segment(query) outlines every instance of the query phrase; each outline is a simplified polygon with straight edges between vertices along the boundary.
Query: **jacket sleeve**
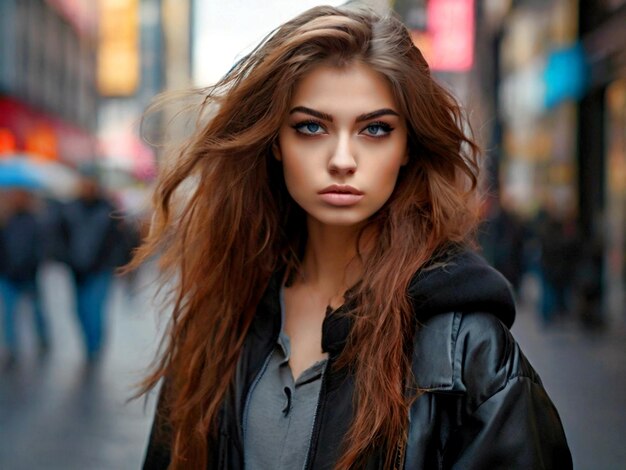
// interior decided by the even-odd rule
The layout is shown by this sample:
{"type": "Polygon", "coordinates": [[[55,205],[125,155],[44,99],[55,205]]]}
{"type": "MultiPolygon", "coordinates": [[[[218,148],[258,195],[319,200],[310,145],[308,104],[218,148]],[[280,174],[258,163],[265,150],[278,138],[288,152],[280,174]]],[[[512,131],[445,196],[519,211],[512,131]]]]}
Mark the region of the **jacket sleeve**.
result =
{"type": "Polygon", "coordinates": [[[542,386],[525,377],[520,376],[510,380],[504,388],[485,401],[450,438],[444,453],[444,468],[459,469],[572,469],[572,461],[560,420],[555,409],[542,386]]]}
{"type": "Polygon", "coordinates": [[[170,444],[169,444],[171,432],[167,422],[165,404],[165,386],[163,386],[160,391],[154,418],[149,437],[148,443],[142,468],[144,470],[167,470],[170,463],[170,444]]]}
{"type": "Polygon", "coordinates": [[[455,368],[458,372],[458,377],[466,391],[466,399],[461,423],[450,435],[443,452],[443,468],[468,470],[477,469],[572,469],[572,460],[561,421],[539,378],[506,327],[493,316],[472,314],[461,323],[455,349],[455,368]]]}

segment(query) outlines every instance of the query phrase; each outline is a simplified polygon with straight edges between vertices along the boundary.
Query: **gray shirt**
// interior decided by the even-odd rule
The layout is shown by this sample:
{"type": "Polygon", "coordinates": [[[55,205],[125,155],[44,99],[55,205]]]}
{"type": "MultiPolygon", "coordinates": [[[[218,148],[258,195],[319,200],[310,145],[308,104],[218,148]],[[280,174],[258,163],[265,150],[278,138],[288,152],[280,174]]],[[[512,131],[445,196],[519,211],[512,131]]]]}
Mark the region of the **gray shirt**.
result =
{"type": "Polygon", "coordinates": [[[281,288],[280,299],[282,320],[280,335],[267,363],[251,387],[244,413],[244,457],[246,470],[290,470],[304,468],[310,442],[326,359],[317,362],[303,372],[295,382],[289,365],[290,351],[290,340],[284,331],[284,292],[281,288]]]}

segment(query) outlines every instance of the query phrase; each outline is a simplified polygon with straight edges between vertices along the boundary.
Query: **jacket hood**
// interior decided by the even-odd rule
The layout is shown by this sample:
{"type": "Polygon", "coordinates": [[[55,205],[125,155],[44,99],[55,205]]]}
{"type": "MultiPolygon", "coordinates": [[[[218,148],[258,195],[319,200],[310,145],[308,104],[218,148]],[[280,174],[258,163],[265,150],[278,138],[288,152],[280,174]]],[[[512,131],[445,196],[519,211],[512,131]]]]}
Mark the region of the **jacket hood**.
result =
{"type": "MultiPolygon", "coordinates": [[[[424,323],[434,316],[447,313],[468,313],[477,312],[493,314],[509,328],[512,326],[515,316],[515,306],[511,288],[507,280],[480,256],[474,252],[456,249],[447,252],[432,262],[429,266],[416,273],[409,286],[408,294],[412,301],[418,323],[424,323]]],[[[333,313],[329,307],[322,328],[322,350],[337,356],[345,346],[352,324],[351,316],[335,314],[336,312],[349,311],[351,307],[350,301],[333,313]]]]}
{"type": "Polygon", "coordinates": [[[503,275],[490,266],[480,255],[470,251],[461,251],[445,257],[441,262],[432,264],[431,267],[420,270],[415,276],[409,287],[409,295],[412,300],[419,321],[423,322],[437,314],[452,312],[476,312],[491,313],[502,321],[509,329],[515,320],[515,303],[510,285],[503,275]]]}

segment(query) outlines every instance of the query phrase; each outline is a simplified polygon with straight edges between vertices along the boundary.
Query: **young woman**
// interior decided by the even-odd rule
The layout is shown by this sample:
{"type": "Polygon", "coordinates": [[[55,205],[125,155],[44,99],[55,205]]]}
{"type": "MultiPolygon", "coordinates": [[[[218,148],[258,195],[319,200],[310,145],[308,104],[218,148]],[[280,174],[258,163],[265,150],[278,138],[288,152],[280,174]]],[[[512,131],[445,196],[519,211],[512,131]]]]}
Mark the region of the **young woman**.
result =
{"type": "Polygon", "coordinates": [[[477,217],[477,145],[465,134],[459,106],[432,78],[423,57],[400,22],[364,9],[315,7],[278,28],[205,95],[212,112],[158,183],[154,226],[136,262],[159,250],[163,271],[174,284],[173,316],[159,361],[145,383],[145,392],[164,379],[144,465],[145,469],[293,469],[572,468],[561,422],[539,379],[508,331],[514,319],[514,304],[505,279],[468,248],[477,217]]]}

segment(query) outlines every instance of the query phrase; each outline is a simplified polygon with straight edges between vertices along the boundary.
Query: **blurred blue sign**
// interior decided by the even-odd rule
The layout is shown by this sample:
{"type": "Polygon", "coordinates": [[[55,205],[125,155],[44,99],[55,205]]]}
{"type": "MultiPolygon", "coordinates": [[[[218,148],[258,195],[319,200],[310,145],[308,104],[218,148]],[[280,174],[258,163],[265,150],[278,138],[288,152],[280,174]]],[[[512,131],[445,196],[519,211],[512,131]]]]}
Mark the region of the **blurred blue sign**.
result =
{"type": "Polygon", "coordinates": [[[569,47],[553,51],[548,55],[544,73],[545,89],[545,104],[546,108],[551,108],[568,99],[575,100],[579,99],[584,95],[588,82],[589,75],[584,50],[581,44],[577,43],[569,47]]]}

